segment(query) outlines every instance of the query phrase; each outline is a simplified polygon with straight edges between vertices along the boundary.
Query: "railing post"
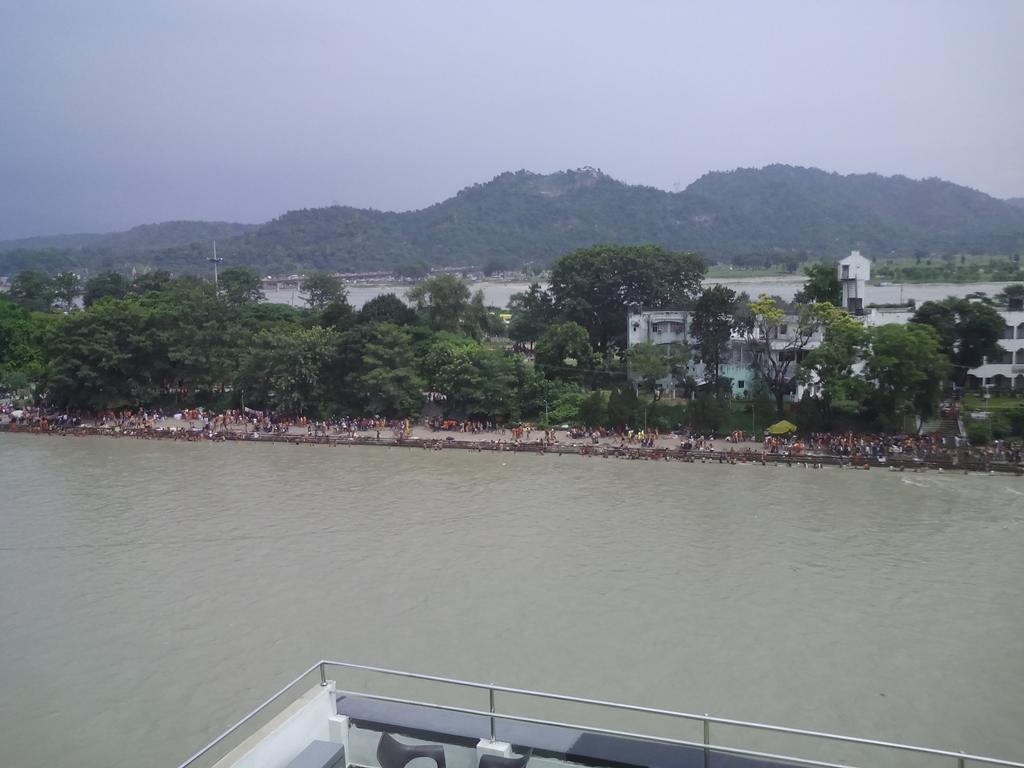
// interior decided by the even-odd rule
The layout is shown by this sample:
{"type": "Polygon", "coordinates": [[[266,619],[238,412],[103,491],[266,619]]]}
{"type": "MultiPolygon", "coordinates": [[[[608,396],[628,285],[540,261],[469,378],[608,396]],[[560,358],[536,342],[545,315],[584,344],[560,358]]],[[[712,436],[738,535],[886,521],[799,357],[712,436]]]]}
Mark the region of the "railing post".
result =
{"type": "Polygon", "coordinates": [[[496,740],[496,724],[494,715],[495,711],[495,692],[493,688],[489,688],[489,701],[490,723],[490,740],[494,743],[496,740]]]}
{"type": "Polygon", "coordinates": [[[705,713],[705,719],[703,719],[703,742],[705,746],[704,751],[704,768],[709,768],[710,756],[710,751],[707,745],[710,745],[710,722],[706,719],[709,713],[705,713]]]}
{"type": "MultiPolygon", "coordinates": [[[[965,768],[965,761],[964,757],[959,757],[957,761],[958,765],[958,768],[965,768]]],[[[963,755],[966,753],[962,750],[960,750],[960,754],[963,755]]]]}
{"type": "Polygon", "coordinates": [[[322,660],[319,665],[320,679],[320,683],[321,687],[325,687],[327,685],[325,664],[322,660]]]}

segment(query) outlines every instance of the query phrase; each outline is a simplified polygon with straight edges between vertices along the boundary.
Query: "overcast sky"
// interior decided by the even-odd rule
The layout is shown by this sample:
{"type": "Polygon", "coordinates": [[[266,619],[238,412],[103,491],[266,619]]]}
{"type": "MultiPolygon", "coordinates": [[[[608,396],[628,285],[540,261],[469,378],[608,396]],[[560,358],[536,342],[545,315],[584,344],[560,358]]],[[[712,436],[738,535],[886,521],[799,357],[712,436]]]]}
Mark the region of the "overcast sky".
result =
{"type": "Polygon", "coordinates": [[[262,222],[293,208],[341,204],[395,210],[423,207],[506,170],[552,171],[591,164],[626,182],[679,190],[707,171],[785,163],[849,172],[939,176],[1002,197],[1024,195],[1024,0],[796,2],[651,1],[359,2],[352,0],[66,0],[4,0],[0,5],[0,238],[67,232],[109,231],[172,218],[262,222]]]}

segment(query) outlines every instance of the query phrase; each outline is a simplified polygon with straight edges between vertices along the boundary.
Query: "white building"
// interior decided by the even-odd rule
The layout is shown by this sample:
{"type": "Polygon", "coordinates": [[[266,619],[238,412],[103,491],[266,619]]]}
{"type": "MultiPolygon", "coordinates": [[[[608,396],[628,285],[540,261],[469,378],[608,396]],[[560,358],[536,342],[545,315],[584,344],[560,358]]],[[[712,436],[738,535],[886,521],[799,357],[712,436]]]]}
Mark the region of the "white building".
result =
{"type": "Polygon", "coordinates": [[[858,251],[854,250],[837,264],[837,275],[842,287],[842,307],[854,316],[863,314],[867,290],[867,284],[870,277],[870,270],[871,262],[858,251]]]}
{"type": "Polygon", "coordinates": [[[664,344],[678,342],[686,343],[690,340],[688,334],[691,313],[687,311],[655,311],[645,312],[638,309],[631,309],[627,317],[627,348],[642,343],[664,344]]]}
{"type": "MultiPolygon", "coordinates": [[[[1001,355],[968,372],[966,388],[974,390],[1024,390],[1024,300],[1014,299],[1007,310],[999,310],[1006,324],[1000,344],[1003,350],[1001,355]]],[[[915,307],[868,307],[868,298],[871,261],[855,250],[837,263],[837,275],[842,287],[842,307],[869,327],[908,323],[913,316],[915,307]]],[[[663,344],[677,342],[690,344],[691,312],[682,310],[644,312],[632,308],[627,317],[627,345],[631,347],[639,343],[663,344]]],[[[741,397],[752,390],[754,384],[753,359],[750,340],[735,334],[730,350],[721,367],[721,374],[732,379],[734,396],[741,397]]],[[[777,355],[782,353],[792,340],[797,318],[787,316],[776,326],[770,345],[777,355]]],[[[820,386],[813,381],[806,386],[794,384],[793,399],[800,399],[806,390],[813,396],[820,394],[820,386]]],[[[699,383],[704,379],[704,366],[699,363],[691,363],[690,374],[699,383]]],[[[821,343],[822,335],[819,330],[811,338],[805,350],[800,355],[804,356],[821,343]]],[[[665,388],[672,388],[672,381],[661,382],[665,388]]]]}
{"type": "Polygon", "coordinates": [[[1012,300],[1009,308],[1000,312],[1005,324],[1003,337],[999,342],[1003,351],[999,358],[985,361],[983,365],[968,371],[967,389],[996,390],[1024,390],[1024,306],[1021,299],[1012,300]]]}
{"type": "MultiPolygon", "coordinates": [[[[693,314],[685,310],[642,311],[634,308],[627,314],[627,348],[642,343],[664,344],[683,343],[693,347],[690,332],[693,314]]],[[[755,381],[751,340],[743,334],[733,333],[732,339],[720,365],[719,374],[732,380],[733,396],[741,398],[752,393],[755,381]]],[[[795,334],[796,318],[786,317],[775,329],[770,345],[777,355],[791,343],[795,334]]],[[[705,368],[703,363],[694,361],[688,367],[689,374],[699,386],[705,381],[705,368]]],[[[659,383],[665,390],[672,390],[676,384],[668,377],[659,383]]],[[[798,399],[803,395],[805,387],[794,382],[795,390],[792,396],[798,399]]],[[[812,340],[810,349],[820,343],[820,333],[816,333],[812,340]]],[[[812,394],[816,394],[817,384],[810,384],[812,394]]],[[[794,363],[793,374],[797,370],[794,363]]]]}

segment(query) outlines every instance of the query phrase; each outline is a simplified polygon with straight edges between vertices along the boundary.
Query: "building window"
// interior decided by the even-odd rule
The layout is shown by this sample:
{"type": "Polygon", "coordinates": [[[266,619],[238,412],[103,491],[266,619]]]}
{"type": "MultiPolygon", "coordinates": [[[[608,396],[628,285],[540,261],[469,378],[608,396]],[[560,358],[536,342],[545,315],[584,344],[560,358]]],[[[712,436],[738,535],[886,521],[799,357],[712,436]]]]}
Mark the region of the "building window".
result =
{"type": "Polygon", "coordinates": [[[744,389],[745,385],[745,383],[742,379],[737,382],[737,389],[744,389]]]}
{"type": "Polygon", "coordinates": [[[842,279],[849,279],[849,265],[842,265],[842,279]]]}
{"type": "Polygon", "coordinates": [[[666,332],[676,334],[682,334],[685,330],[685,323],[678,321],[663,321],[656,323],[653,327],[655,332],[658,333],[666,332]]]}
{"type": "Polygon", "coordinates": [[[1004,332],[1004,339],[1013,339],[1015,330],[1013,326],[1006,325],[1004,332]]]}
{"type": "Polygon", "coordinates": [[[783,336],[787,335],[788,331],[788,324],[782,324],[778,326],[778,336],[783,336]]]}

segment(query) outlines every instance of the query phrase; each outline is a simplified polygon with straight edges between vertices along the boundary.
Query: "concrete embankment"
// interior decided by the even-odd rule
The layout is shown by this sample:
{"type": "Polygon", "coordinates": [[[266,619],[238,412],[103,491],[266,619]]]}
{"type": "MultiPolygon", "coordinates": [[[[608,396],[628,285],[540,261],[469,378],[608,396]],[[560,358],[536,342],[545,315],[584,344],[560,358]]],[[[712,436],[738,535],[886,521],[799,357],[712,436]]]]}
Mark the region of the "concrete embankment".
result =
{"type": "Polygon", "coordinates": [[[93,426],[43,429],[39,427],[6,424],[0,426],[0,432],[16,432],[71,437],[94,436],[203,442],[235,442],[303,445],[399,447],[424,450],[498,451],[560,456],[564,454],[590,457],[699,463],[782,465],[790,467],[817,468],[828,466],[862,470],[976,472],[1024,475],[1024,465],[967,456],[935,456],[922,459],[895,455],[882,462],[873,458],[809,454],[791,455],[763,452],[755,444],[726,450],[690,450],[663,447],[647,448],[603,444],[522,442],[499,440],[467,440],[445,436],[400,438],[390,437],[248,433],[229,431],[212,433],[181,429],[122,430],[117,428],[93,426]]]}

